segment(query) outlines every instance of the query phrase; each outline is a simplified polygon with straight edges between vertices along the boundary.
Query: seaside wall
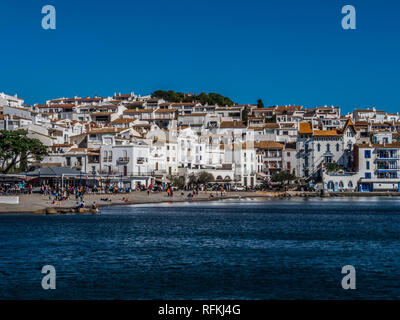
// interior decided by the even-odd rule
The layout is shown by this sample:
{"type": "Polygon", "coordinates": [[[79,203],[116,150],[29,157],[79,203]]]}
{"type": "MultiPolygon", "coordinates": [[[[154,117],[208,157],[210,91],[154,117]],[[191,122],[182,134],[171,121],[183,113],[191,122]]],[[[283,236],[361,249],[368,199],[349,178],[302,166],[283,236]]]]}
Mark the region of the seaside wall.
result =
{"type": "Polygon", "coordinates": [[[3,204],[19,204],[19,197],[11,196],[0,196],[0,203],[3,204]]]}

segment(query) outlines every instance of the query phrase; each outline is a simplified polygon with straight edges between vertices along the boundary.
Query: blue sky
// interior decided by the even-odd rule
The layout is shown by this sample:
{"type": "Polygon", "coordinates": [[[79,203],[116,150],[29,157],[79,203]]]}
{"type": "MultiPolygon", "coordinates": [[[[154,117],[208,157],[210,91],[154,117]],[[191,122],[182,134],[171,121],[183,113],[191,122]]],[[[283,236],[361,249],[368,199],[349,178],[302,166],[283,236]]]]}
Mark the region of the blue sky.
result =
{"type": "Polygon", "coordinates": [[[42,103],[47,99],[65,96],[111,95],[115,92],[146,94],[158,89],[170,89],[186,92],[217,92],[230,97],[237,103],[254,103],[261,97],[266,105],[300,104],[309,107],[326,104],[340,106],[345,113],[355,107],[375,107],[393,112],[398,111],[398,99],[400,68],[400,5],[396,1],[324,0],[286,0],[274,1],[264,0],[230,1],[224,0],[114,1],[58,0],[4,0],[1,5],[0,34],[0,55],[1,59],[0,90],[10,94],[18,93],[28,104],[42,103]],[[47,4],[55,5],[57,15],[57,30],[45,30],[41,28],[41,7],[47,4]],[[354,5],[357,13],[357,30],[343,30],[341,26],[341,8],[347,4],[354,5]]]}

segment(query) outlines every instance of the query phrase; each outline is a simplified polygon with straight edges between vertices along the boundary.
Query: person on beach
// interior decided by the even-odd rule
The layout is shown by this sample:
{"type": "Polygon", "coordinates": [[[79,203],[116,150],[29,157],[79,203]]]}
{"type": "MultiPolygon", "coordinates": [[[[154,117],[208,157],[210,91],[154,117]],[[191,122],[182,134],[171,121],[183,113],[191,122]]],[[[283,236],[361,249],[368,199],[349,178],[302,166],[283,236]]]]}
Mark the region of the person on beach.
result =
{"type": "Polygon", "coordinates": [[[94,212],[92,213],[98,213],[99,211],[95,201],[94,201],[92,205],[92,209],[94,212]]]}

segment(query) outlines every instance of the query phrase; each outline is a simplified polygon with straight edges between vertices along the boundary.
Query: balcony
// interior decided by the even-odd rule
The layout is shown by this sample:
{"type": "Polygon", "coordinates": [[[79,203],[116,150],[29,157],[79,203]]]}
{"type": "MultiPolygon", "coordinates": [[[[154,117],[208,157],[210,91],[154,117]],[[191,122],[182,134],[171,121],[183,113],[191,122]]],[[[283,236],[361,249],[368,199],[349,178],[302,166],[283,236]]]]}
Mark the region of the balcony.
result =
{"type": "Polygon", "coordinates": [[[161,176],[166,174],[168,172],[165,170],[155,170],[153,171],[152,172],[152,176],[161,176]]]}
{"type": "Polygon", "coordinates": [[[88,159],[88,163],[91,164],[97,164],[101,161],[99,161],[99,157],[89,157],[88,159]]]}
{"type": "Polygon", "coordinates": [[[399,159],[397,155],[397,153],[377,153],[377,157],[378,161],[380,159],[387,160],[391,159],[395,160],[399,159]]]}
{"type": "Polygon", "coordinates": [[[117,159],[117,163],[120,164],[125,164],[129,163],[130,160],[129,157],[120,157],[117,159]]]}

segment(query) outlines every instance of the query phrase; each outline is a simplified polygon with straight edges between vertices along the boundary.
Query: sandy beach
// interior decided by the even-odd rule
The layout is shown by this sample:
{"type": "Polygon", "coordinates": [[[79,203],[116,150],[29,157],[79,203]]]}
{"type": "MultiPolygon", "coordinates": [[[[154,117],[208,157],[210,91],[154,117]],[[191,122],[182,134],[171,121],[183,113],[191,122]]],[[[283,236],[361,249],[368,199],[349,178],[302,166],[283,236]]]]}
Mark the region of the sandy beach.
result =
{"type": "MultiPolygon", "coordinates": [[[[86,194],[84,198],[86,207],[90,207],[94,201],[97,205],[99,207],[111,205],[125,205],[168,202],[199,201],[214,201],[223,199],[242,198],[269,197],[276,197],[281,196],[284,192],[228,192],[222,197],[213,192],[214,197],[209,199],[210,192],[201,192],[191,200],[188,200],[186,196],[188,192],[186,191],[182,196],[180,192],[175,192],[173,197],[168,197],[166,192],[154,192],[149,195],[145,192],[138,191],[138,192],[115,194],[86,194]],[[101,198],[108,198],[110,201],[102,201],[101,198]],[[122,201],[124,197],[126,200],[122,201]]],[[[32,194],[30,195],[24,194],[19,196],[19,204],[0,204],[0,213],[32,213],[36,211],[48,208],[75,208],[76,202],[74,195],[71,199],[65,201],[61,201],[59,205],[55,205],[50,201],[48,197],[40,194],[32,194]]]]}

